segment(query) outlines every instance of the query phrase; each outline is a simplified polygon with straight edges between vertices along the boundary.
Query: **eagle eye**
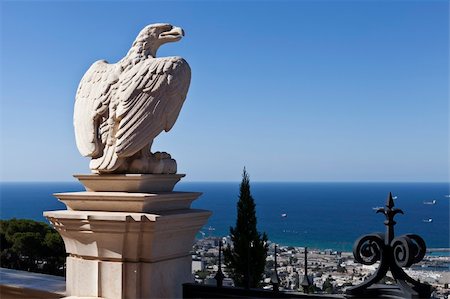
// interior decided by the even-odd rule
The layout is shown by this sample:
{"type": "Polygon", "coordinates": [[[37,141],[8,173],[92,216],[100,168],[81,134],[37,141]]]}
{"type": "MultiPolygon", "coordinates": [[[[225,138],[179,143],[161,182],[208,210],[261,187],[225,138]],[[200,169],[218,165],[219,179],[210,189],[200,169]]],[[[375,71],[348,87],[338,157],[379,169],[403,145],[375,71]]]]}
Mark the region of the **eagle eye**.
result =
{"type": "Polygon", "coordinates": [[[164,25],[161,27],[160,28],[162,32],[166,31],[170,31],[172,29],[172,25],[164,25]]]}

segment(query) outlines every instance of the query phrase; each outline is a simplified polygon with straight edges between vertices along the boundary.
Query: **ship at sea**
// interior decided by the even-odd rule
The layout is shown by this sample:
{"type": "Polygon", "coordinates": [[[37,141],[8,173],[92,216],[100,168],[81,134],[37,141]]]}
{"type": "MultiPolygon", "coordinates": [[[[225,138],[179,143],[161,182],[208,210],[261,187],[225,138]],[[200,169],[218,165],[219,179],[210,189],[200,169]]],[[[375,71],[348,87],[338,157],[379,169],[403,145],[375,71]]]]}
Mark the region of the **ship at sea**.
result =
{"type": "MultiPolygon", "coordinates": [[[[307,246],[313,248],[330,248],[341,251],[351,251],[354,243],[360,236],[380,227],[379,222],[381,215],[375,213],[377,209],[383,208],[388,193],[392,191],[398,197],[394,206],[403,210],[406,216],[402,215],[398,230],[399,235],[413,231],[423,237],[429,248],[449,248],[450,224],[448,215],[450,200],[444,200],[444,195],[448,193],[449,183],[295,183],[253,182],[250,189],[256,205],[258,230],[266,232],[271,241],[284,245],[297,246],[307,246]],[[436,200],[436,205],[424,205],[424,200],[431,201],[436,200]]],[[[79,183],[0,183],[1,210],[1,219],[26,218],[41,221],[47,221],[42,215],[43,211],[65,209],[65,205],[53,197],[52,193],[65,191],[72,192],[85,190],[79,183]]],[[[191,204],[193,208],[212,210],[213,214],[206,225],[201,230],[200,236],[225,236],[230,233],[229,228],[236,223],[236,205],[239,193],[239,182],[180,182],[175,187],[175,191],[190,190],[199,190],[204,194],[191,204]]]]}
{"type": "Polygon", "coordinates": [[[434,205],[438,202],[435,200],[431,200],[433,201],[424,201],[423,204],[428,205],[434,205]]]}

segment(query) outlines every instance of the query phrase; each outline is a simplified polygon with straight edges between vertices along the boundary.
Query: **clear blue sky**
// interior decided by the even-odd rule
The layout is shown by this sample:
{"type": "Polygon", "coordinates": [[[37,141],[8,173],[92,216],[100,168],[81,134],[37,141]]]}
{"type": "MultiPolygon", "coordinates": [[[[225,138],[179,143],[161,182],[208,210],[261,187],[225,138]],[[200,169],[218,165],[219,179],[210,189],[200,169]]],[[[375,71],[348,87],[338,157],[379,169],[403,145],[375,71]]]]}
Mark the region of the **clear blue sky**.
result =
{"type": "Polygon", "coordinates": [[[124,56],[140,29],[149,23],[166,22],[185,28],[186,36],[179,43],[163,45],[158,56],[181,55],[190,63],[193,73],[189,94],[173,131],[158,136],[153,148],[170,152],[178,162],[179,172],[188,174],[186,181],[239,181],[243,166],[247,167],[253,181],[449,181],[449,1],[219,1],[207,2],[185,1],[154,2],[84,1],[77,2],[1,1],[1,180],[18,181],[71,180],[72,173],[88,173],[88,160],[79,155],[74,141],[72,114],[75,92],[82,75],[94,61],[102,58],[114,63],[124,56]]]}

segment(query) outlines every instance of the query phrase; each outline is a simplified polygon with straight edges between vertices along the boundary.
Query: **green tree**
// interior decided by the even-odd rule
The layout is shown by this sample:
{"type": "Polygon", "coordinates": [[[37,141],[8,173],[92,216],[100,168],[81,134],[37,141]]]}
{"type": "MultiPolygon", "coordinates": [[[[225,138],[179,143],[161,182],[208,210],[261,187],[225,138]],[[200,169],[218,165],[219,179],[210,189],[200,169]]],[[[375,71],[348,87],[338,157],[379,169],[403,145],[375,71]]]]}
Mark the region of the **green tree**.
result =
{"type": "Polygon", "coordinates": [[[317,288],[314,284],[310,285],[308,288],[308,292],[309,294],[313,294],[317,292],[318,289],[317,288]]]}
{"type": "Polygon", "coordinates": [[[267,237],[266,233],[260,234],[257,230],[257,222],[255,204],[250,191],[250,183],[248,174],[244,167],[240,190],[239,199],[237,205],[237,218],[235,227],[230,227],[230,235],[233,246],[228,245],[224,251],[224,261],[229,275],[233,280],[236,286],[250,287],[254,288],[259,286],[264,272],[265,264],[268,250],[267,237]]]}
{"type": "Polygon", "coordinates": [[[42,256],[43,250],[42,238],[40,234],[36,232],[18,232],[13,235],[13,245],[11,249],[15,252],[23,256],[23,257],[31,262],[38,258],[42,256]]]}
{"type": "Polygon", "coordinates": [[[328,277],[323,284],[322,288],[323,292],[331,294],[332,293],[334,293],[334,288],[332,282],[331,284],[332,279],[329,277],[328,277]]]}
{"type": "Polygon", "coordinates": [[[8,220],[0,220],[0,263],[2,267],[60,275],[64,274],[64,265],[66,255],[63,240],[55,230],[45,223],[24,219],[12,219],[8,220]]]}
{"type": "Polygon", "coordinates": [[[195,275],[197,275],[199,279],[203,279],[202,280],[206,279],[209,274],[209,272],[205,270],[204,271],[200,270],[199,270],[195,272],[195,275]]]}
{"type": "Polygon", "coordinates": [[[46,247],[46,250],[44,254],[44,257],[47,262],[45,265],[45,272],[52,273],[63,273],[62,267],[65,263],[66,255],[64,243],[61,237],[55,230],[50,230],[52,231],[47,232],[44,239],[44,243],[46,247]]]}

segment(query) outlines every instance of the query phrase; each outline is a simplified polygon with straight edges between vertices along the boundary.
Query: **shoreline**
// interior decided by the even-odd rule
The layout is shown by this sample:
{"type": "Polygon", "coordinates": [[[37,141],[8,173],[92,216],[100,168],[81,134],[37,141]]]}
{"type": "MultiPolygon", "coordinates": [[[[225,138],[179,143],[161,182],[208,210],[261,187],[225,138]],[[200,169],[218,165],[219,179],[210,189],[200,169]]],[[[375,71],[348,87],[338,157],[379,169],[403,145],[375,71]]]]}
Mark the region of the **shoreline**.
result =
{"type": "MultiPolygon", "coordinates": [[[[295,291],[299,289],[299,282],[305,273],[305,266],[312,277],[313,283],[319,290],[323,290],[324,284],[331,278],[334,294],[345,293],[346,287],[359,285],[361,281],[375,273],[379,266],[379,261],[369,265],[361,264],[355,261],[353,253],[349,251],[337,251],[307,247],[307,265],[305,265],[304,247],[279,245],[275,242],[270,242],[266,260],[266,265],[262,282],[269,288],[271,277],[275,270],[275,253],[274,248],[277,244],[276,261],[277,259],[276,270],[281,280],[280,285],[283,289],[295,291]]],[[[447,294],[448,290],[446,284],[450,279],[450,256],[441,256],[425,255],[421,261],[411,266],[403,269],[413,279],[431,284],[436,290],[437,294],[447,294]]],[[[226,237],[209,237],[197,241],[194,245],[192,254],[193,260],[193,274],[197,275],[196,279],[197,283],[205,283],[202,279],[207,278],[213,280],[218,269],[219,240],[222,240],[225,247],[231,240],[226,237]]],[[[222,268],[227,272],[222,259],[222,268]]],[[[388,275],[389,279],[394,279],[388,275]]]]}
{"type": "MultiPolygon", "coordinates": [[[[308,252],[322,253],[337,254],[353,255],[353,250],[337,250],[333,248],[324,248],[309,246],[301,246],[289,244],[285,244],[272,241],[268,239],[269,247],[273,247],[270,245],[275,245],[279,248],[287,249],[292,248],[298,251],[308,248],[308,252]]],[[[427,248],[426,251],[425,256],[432,257],[437,257],[450,258],[450,247],[443,247],[439,248],[427,248]]],[[[211,236],[200,238],[195,238],[194,244],[203,240],[214,239],[218,239],[227,240],[223,243],[225,244],[230,241],[230,236],[211,236]]],[[[450,272],[450,269],[446,270],[450,272]]]]}

